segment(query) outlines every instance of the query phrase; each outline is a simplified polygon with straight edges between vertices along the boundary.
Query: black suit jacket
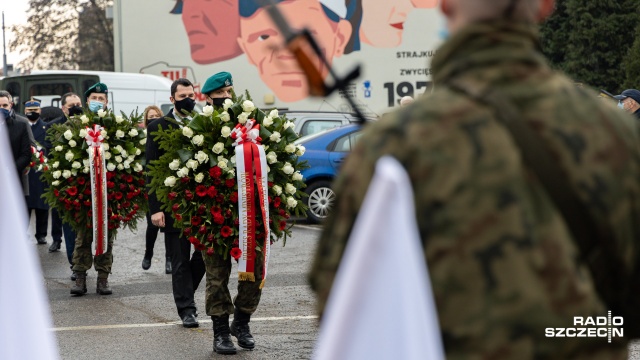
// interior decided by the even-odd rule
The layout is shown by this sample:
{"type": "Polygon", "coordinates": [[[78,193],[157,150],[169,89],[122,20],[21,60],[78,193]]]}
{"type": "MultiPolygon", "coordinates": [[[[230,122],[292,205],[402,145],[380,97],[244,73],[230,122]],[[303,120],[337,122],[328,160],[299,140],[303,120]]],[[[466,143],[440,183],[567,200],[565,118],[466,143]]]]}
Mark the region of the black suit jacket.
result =
{"type": "MultiPolygon", "coordinates": [[[[34,168],[28,173],[29,189],[29,196],[27,196],[27,205],[29,209],[47,209],[49,208],[45,201],[41,196],[45,191],[47,187],[46,183],[40,179],[41,172],[36,172],[34,168]]],[[[35,124],[31,126],[32,133],[35,141],[44,146],[47,127],[42,119],[39,119],[35,124]]]]}
{"type": "MultiPolygon", "coordinates": [[[[159,144],[154,140],[155,134],[161,125],[163,130],[177,127],[174,123],[168,121],[164,118],[153,120],[147,127],[147,139],[145,152],[147,165],[153,160],[157,160],[166,152],[159,148],[159,144]]],[[[159,201],[155,192],[148,194],[150,214],[154,214],[162,211],[161,208],[162,203],[159,201]]],[[[176,233],[181,230],[174,228],[174,219],[170,213],[164,212],[165,218],[165,227],[160,229],[164,232],[172,232],[176,233]]],[[[165,117],[176,119],[172,109],[165,117]]],[[[147,185],[151,183],[151,178],[147,175],[147,185]]]]}
{"type": "Polygon", "coordinates": [[[31,145],[33,142],[33,137],[28,120],[14,114],[6,120],[10,144],[15,164],[16,164],[16,172],[23,187],[23,192],[25,196],[29,194],[28,181],[27,174],[24,174],[31,160],[31,145]]]}

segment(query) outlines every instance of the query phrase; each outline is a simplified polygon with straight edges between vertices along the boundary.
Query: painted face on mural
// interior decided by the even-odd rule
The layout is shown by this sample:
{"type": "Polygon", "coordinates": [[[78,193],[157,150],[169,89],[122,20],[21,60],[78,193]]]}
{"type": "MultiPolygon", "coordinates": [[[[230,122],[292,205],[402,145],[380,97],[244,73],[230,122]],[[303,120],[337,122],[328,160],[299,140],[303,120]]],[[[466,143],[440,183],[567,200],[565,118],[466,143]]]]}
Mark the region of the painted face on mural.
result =
{"type": "Polygon", "coordinates": [[[239,25],[238,0],[188,0],[182,2],[182,18],[190,43],[192,59],[199,64],[210,64],[238,56],[242,52],[236,40],[239,35],[239,25]]]}
{"type": "MultiPolygon", "coordinates": [[[[258,68],[262,80],[275,94],[281,100],[287,102],[300,101],[308,96],[308,85],[304,75],[292,54],[288,51],[281,48],[285,40],[264,9],[258,9],[251,17],[240,19],[240,36],[238,42],[252,64],[258,68]]],[[[281,12],[289,22],[292,28],[297,29],[307,28],[313,34],[330,65],[334,57],[338,57],[342,55],[351,34],[351,24],[345,20],[333,21],[327,16],[318,0],[281,1],[278,6],[281,12]]],[[[324,78],[328,75],[328,70],[316,56],[314,62],[324,78]]]]}
{"type": "Polygon", "coordinates": [[[359,33],[361,41],[375,47],[388,48],[399,46],[402,41],[402,37],[404,29],[404,24],[411,10],[418,8],[432,8],[438,5],[439,0],[361,0],[362,12],[362,20],[359,33]]]}

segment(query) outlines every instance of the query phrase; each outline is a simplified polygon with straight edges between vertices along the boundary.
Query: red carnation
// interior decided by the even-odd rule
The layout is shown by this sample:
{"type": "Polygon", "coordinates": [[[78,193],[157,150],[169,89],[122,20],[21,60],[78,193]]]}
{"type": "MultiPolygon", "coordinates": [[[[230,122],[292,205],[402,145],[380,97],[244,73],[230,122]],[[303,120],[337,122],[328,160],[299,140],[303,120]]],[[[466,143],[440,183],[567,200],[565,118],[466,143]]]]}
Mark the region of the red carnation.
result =
{"type": "Polygon", "coordinates": [[[106,174],[107,180],[111,180],[115,175],[115,172],[107,172],[107,176],[106,174]]]}
{"type": "Polygon", "coordinates": [[[115,183],[110,181],[107,181],[107,187],[108,189],[112,189],[115,185],[115,183]]]}
{"type": "Polygon", "coordinates": [[[274,200],[273,205],[274,203],[274,207],[279,208],[281,204],[281,199],[280,197],[276,197],[274,200]]]}
{"type": "Polygon", "coordinates": [[[211,256],[215,253],[214,252],[213,248],[208,248],[206,254],[207,252],[207,255],[211,256]]]}
{"type": "Polygon", "coordinates": [[[129,192],[126,194],[126,198],[129,200],[131,200],[134,196],[135,198],[135,193],[129,192]]]}
{"type": "Polygon", "coordinates": [[[230,254],[233,258],[237,260],[241,257],[242,253],[242,250],[236,247],[230,250],[230,254]]]}
{"type": "Polygon", "coordinates": [[[138,178],[138,184],[142,186],[142,185],[146,185],[144,184],[146,183],[144,179],[140,178],[139,180],[138,178]]]}
{"type": "Polygon", "coordinates": [[[130,191],[135,191],[136,189],[136,188],[133,184],[129,184],[129,187],[128,187],[130,191]]]}
{"type": "Polygon", "coordinates": [[[239,226],[239,218],[235,218],[234,220],[234,224],[235,226],[239,226]]]}
{"type": "Polygon", "coordinates": [[[220,194],[219,193],[216,197],[216,201],[219,203],[223,203],[225,199],[224,200],[224,195],[220,194]]]}
{"type": "Polygon", "coordinates": [[[268,187],[271,188],[275,185],[274,184],[273,182],[268,182],[268,187]]]}
{"type": "Polygon", "coordinates": [[[203,204],[198,207],[197,212],[200,216],[201,215],[205,214],[206,210],[206,206],[203,204]]]}
{"type": "Polygon", "coordinates": [[[206,186],[202,185],[198,185],[196,188],[196,193],[199,197],[203,197],[207,196],[207,192],[208,190],[206,186]]]}
{"type": "Polygon", "coordinates": [[[222,169],[217,166],[213,166],[215,167],[210,168],[209,173],[212,178],[219,178],[222,174],[222,169]]]}
{"type": "Polygon", "coordinates": [[[180,214],[176,214],[174,215],[176,220],[178,221],[182,221],[182,215],[180,214]]]}
{"type": "Polygon", "coordinates": [[[207,237],[207,241],[209,242],[213,242],[214,240],[214,235],[212,234],[208,234],[207,237]]]}
{"type": "Polygon", "coordinates": [[[217,191],[215,187],[214,186],[210,186],[207,190],[207,194],[210,198],[214,198],[217,194],[217,191]]]}
{"type": "Polygon", "coordinates": [[[190,179],[187,177],[183,177],[179,180],[184,184],[185,184],[189,183],[190,179]]]}
{"type": "Polygon", "coordinates": [[[285,229],[287,225],[286,221],[282,220],[279,223],[279,228],[281,231],[285,230],[285,229]]]}
{"type": "Polygon", "coordinates": [[[177,193],[174,192],[170,192],[168,195],[169,200],[173,200],[177,197],[177,193]]]}
{"type": "Polygon", "coordinates": [[[221,185],[222,182],[221,181],[219,178],[215,178],[213,181],[214,185],[217,186],[221,185]]]}
{"type": "Polygon", "coordinates": [[[116,192],[115,194],[115,198],[118,200],[121,200],[123,196],[124,195],[120,192],[116,192]]]}
{"type": "Polygon", "coordinates": [[[234,192],[230,195],[229,199],[231,202],[236,203],[238,200],[238,192],[234,192]]]}
{"type": "Polygon", "coordinates": [[[88,187],[82,192],[86,195],[91,195],[91,189],[88,187]]]}
{"type": "Polygon", "coordinates": [[[222,210],[221,209],[221,208],[217,206],[213,206],[210,210],[212,215],[220,214],[222,210]]]}
{"type": "Polygon", "coordinates": [[[285,216],[286,212],[284,211],[286,210],[280,209],[278,212],[280,216],[285,216]]]}
{"type": "Polygon", "coordinates": [[[66,193],[70,196],[76,196],[78,192],[78,189],[74,186],[72,186],[66,189],[66,193]]]}
{"type": "Polygon", "coordinates": [[[228,226],[223,226],[221,230],[220,229],[220,233],[223,237],[227,237],[231,236],[232,232],[232,229],[228,226]]]}
{"type": "Polygon", "coordinates": [[[200,217],[196,216],[192,216],[191,218],[191,222],[192,226],[197,226],[201,224],[202,220],[200,217]]]}
{"type": "MultiPolygon", "coordinates": [[[[198,231],[200,234],[204,234],[208,231],[207,230],[205,225],[204,225],[200,226],[200,227],[198,231]]],[[[192,225],[193,223],[193,217],[192,219],[192,225]]]]}
{"type": "Polygon", "coordinates": [[[188,227],[183,229],[183,233],[185,236],[189,236],[191,233],[191,229],[192,228],[188,227]]]}
{"type": "Polygon", "coordinates": [[[133,210],[137,211],[139,209],[139,205],[137,204],[133,204],[133,210]]]}
{"type": "Polygon", "coordinates": [[[78,184],[80,185],[84,185],[86,183],[86,179],[83,177],[79,177],[77,180],[78,184]]]}
{"type": "Polygon", "coordinates": [[[229,209],[228,208],[225,212],[225,217],[227,218],[231,218],[232,216],[232,211],[229,209]]]}
{"type": "Polygon", "coordinates": [[[119,189],[122,191],[126,190],[127,188],[126,184],[121,183],[120,185],[119,183],[119,189]]]}
{"type": "Polygon", "coordinates": [[[122,205],[123,207],[127,208],[131,206],[131,203],[129,201],[125,201],[122,205]]]}
{"type": "Polygon", "coordinates": [[[192,192],[189,190],[185,190],[185,198],[188,202],[189,201],[193,200],[194,196],[192,192]]]}
{"type": "Polygon", "coordinates": [[[228,179],[225,181],[225,185],[230,188],[233,188],[235,186],[236,182],[234,179],[228,179]]]}
{"type": "Polygon", "coordinates": [[[126,178],[126,182],[130,183],[133,182],[133,176],[129,174],[127,174],[126,178]]]}
{"type": "Polygon", "coordinates": [[[180,204],[174,204],[172,207],[173,212],[177,212],[180,206],[180,204]]]}
{"type": "Polygon", "coordinates": [[[54,191],[54,196],[57,197],[59,196],[59,191],[58,189],[54,189],[53,193],[54,191]]]}
{"type": "MultiPolygon", "coordinates": [[[[188,238],[190,243],[192,243],[194,245],[199,244],[199,243],[198,239],[194,236],[192,236],[188,238]]],[[[185,235],[187,235],[186,229],[184,229],[185,235]]],[[[191,229],[189,227],[189,234],[191,229]]]]}
{"type": "Polygon", "coordinates": [[[197,250],[201,251],[206,249],[206,246],[203,244],[199,242],[193,246],[197,250]]]}
{"type": "Polygon", "coordinates": [[[223,224],[225,219],[224,218],[220,213],[217,213],[213,215],[214,220],[213,218],[214,223],[219,224],[219,225],[223,224]]]}
{"type": "Polygon", "coordinates": [[[91,201],[89,200],[85,200],[84,203],[85,206],[91,206],[91,201]]]}

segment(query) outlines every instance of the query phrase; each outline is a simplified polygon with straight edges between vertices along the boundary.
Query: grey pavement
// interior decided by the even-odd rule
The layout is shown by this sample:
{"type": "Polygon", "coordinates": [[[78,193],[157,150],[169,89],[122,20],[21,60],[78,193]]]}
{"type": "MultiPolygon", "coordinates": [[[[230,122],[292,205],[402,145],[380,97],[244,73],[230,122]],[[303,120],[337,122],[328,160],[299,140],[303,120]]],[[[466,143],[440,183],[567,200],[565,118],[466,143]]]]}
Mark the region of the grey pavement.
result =
{"type": "MultiPolygon", "coordinates": [[[[152,359],[156,360],[169,359],[310,359],[317,334],[317,320],[314,314],[314,298],[306,283],[306,275],[320,230],[319,226],[302,224],[294,227],[292,236],[284,248],[280,242],[273,245],[268,277],[260,305],[251,322],[251,328],[256,340],[256,348],[252,351],[239,350],[237,355],[230,357],[213,353],[211,321],[204,312],[204,281],[196,293],[196,300],[199,310],[200,329],[186,329],[181,326],[173,301],[170,275],[164,274],[164,247],[163,234],[158,235],[151,268],[147,271],[140,269],[144,250],[144,233],[147,222],[141,221],[137,232],[120,231],[114,246],[113,274],[109,278],[114,295],[100,296],[95,293],[96,272],[91,270],[88,277],[88,294],[81,297],[70,297],[69,290],[72,284],[63,241],[61,252],[48,253],[48,245],[36,246],[34,238],[30,237],[38,252],[41,261],[61,359],[152,359]]],[[[640,360],[640,341],[630,346],[629,360],[640,360]]],[[[237,283],[237,275],[232,275],[230,290],[234,296],[237,283]]],[[[33,219],[29,230],[33,233],[34,225],[33,219]]]]}

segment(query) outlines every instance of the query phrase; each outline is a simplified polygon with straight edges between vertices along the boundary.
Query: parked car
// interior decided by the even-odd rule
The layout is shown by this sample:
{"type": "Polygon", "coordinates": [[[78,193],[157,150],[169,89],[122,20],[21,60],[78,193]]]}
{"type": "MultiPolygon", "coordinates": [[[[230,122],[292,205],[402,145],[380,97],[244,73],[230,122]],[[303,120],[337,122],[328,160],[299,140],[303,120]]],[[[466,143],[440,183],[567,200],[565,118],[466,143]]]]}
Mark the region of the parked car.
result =
{"type": "Polygon", "coordinates": [[[307,185],[304,191],[308,194],[307,203],[308,208],[307,217],[311,222],[320,222],[328,216],[334,201],[335,195],[331,187],[332,182],[336,176],[343,161],[360,137],[362,125],[358,124],[350,124],[330,129],[300,138],[296,143],[305,146],[307,152],[299,158],[308,162],[309,168],[301,171],[307,185]]]}
{"type": "MultiPolygon", "coordinates": [[[[317,133],[333,128],[357,122],[357,118],[354,114],[341,112],[325,112],[303,111],[281,111],[280,113],[284,114],[294,122],[294,131],[301,137],[317,133]]],[[[370,118],[366,120],[374,120],[370,118]]]]}

